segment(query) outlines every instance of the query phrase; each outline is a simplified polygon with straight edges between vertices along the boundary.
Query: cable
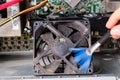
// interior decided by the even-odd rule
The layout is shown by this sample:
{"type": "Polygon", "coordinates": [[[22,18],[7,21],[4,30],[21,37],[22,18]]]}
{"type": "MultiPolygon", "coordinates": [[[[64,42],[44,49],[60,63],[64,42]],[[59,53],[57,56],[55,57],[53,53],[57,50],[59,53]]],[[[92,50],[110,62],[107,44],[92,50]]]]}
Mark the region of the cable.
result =
{"type": "Polygon", "coordinates": [[[16,14],[9,18],[8,18],[5,20],[1,22],[0,23],[0,27],[13,19],[23,14],[30,12],[39,8],[46,4],[46,3],[49,1],[45,0],[43,1],[37,5],[27,9],[20,12],[16,14]]]}
{"type": "Polygon", "coordinates": [[[11,1],[1,4],[0,5],[0,10],[2,10],[8,7],[20,2],[24,0],[11,0],[11,1]]]}

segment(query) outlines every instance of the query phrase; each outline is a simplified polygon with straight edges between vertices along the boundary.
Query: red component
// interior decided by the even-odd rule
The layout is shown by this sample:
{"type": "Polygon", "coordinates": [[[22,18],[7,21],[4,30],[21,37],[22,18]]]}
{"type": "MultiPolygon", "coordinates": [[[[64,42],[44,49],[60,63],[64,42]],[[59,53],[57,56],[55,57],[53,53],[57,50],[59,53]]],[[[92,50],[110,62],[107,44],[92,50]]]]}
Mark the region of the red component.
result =
{"type": "Polygon", "coordinates": [[[20,2],[24,0],[11,0],[11,1],[1,4],[0,5],[0,10],[2,10],[8,7],[20,2]]]}

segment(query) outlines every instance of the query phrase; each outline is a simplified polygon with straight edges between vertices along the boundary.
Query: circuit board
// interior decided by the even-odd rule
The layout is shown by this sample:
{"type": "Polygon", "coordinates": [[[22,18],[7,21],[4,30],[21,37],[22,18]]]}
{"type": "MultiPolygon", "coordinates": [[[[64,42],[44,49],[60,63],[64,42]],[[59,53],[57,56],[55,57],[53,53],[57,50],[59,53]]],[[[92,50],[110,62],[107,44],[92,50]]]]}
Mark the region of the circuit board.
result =
{"type": "MultiPolygon", "coordinates": [[[[54,14],[52,13],[65,14],[76,14],[85,13],[83,12],[88,13],[104,13],[105,9],[105,0],[48,0],[48,3],[44,6],[41,8],[36,10],[35,12],[39,15],[49,15],[50,13],[54,14]]],[[[34,3],[36,3],[35,5],[42,1],[43,0],[34,0],[34,3]]]]}

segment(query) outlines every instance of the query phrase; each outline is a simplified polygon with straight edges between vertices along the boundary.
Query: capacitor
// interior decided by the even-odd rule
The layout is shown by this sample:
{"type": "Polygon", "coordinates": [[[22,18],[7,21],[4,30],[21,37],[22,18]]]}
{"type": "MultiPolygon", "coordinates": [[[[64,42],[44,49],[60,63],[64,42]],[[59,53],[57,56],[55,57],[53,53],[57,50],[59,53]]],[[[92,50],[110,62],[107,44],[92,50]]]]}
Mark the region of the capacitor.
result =
{"type": "Polygon", "coordinates": [[[43,8],[46,13],[48,11],[48,7],[47,6],[43,6],[45,7],[43,8]]]}

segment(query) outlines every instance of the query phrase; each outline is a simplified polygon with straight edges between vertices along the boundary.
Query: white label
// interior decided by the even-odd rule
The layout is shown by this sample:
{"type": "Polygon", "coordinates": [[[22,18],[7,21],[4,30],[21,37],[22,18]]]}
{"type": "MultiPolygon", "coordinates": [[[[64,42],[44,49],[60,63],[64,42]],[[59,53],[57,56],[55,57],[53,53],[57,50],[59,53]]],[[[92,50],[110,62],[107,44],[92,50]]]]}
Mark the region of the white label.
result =
{"type": "MultiPolygon", "coordinates": [[[[18,17],[12,20],[12,29],[15,30],[19,30],[19,20],[20,22],[19,17],[18,17]]],[[[11,7],[12,13],[12,15],[14,15],[18,13],[19,11],[18,7],[14,6],[11,7]]]]}

